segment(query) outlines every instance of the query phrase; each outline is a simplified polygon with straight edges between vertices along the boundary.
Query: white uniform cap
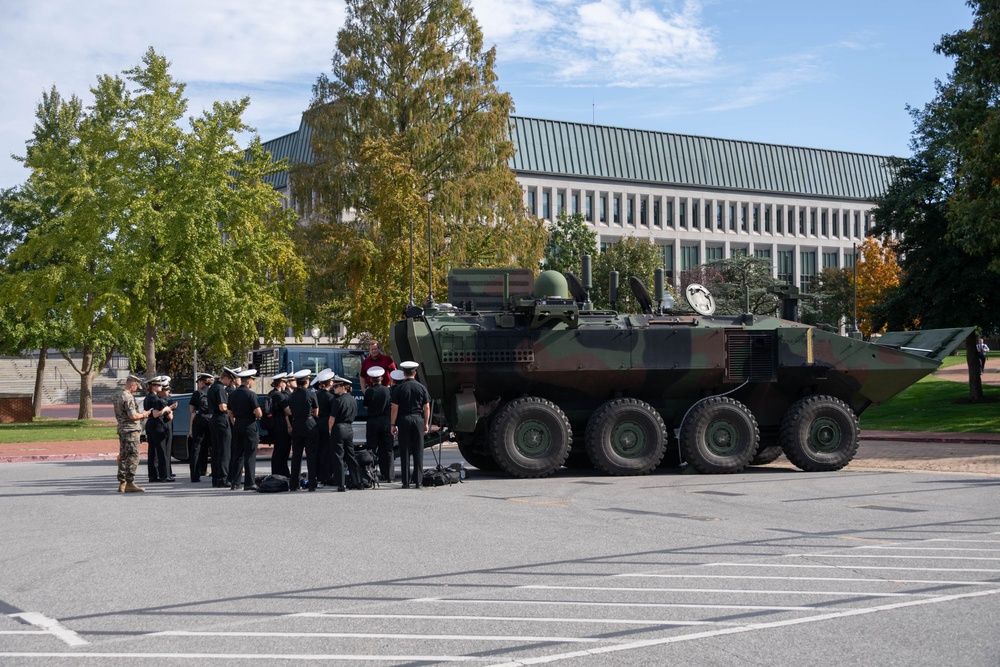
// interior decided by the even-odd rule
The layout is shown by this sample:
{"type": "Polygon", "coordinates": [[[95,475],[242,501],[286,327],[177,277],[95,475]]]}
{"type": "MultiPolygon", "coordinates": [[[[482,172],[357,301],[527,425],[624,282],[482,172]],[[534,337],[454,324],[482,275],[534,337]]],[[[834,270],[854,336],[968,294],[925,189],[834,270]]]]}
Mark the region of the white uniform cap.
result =
{"type": "Polygon", "coordinates": [[[147,383],[149,385],[155,385],[153,384],[161,385],[165,384],[169,379],[162,375],[157,375],[150,379],[147,383]]]}
{"type": "Polygon", "coordinates": [[[335,378],[336,377],[335,372],[328,368],[327,368],[320,371],[315,378],[314,383],[315,384],[326,382],[335,378]]]}
{"type": "Polygon", "coordinates": [[[230,368],[225,366],[223,366],[223,372],[230,375],[235,377],[239,371],[240,370],[239,368],[235,369],[230,368]]]}
{"type": "Polygon", "coordinates": [[[203,372],[202,372],[197,374],[197,379],[205,379],[214,378],[214,377],[211,373],[203,372]]]}
{"type": "Polygon", "coordinates": [[[339,376],[334,376],[334,384],[347,385],[353,385],[352,381],[346,378],[339,376]]]}
{"type": "Polygon", "coordinates": [[[302,369],[294,373],[292,377],[296,380],[309,377],[311,373],[308,369],[302,369]]]}
{"type": "Polygon", "coordinates": [[[238,372],[238,377],[243,378],[253,377],[257,375],[257,369],[249,369],[238,372]]]}
{"type": "Polygon", "coordinates": [[[419,367],[419,363],[414,361],[404,361],[399,364],[400,368],[404,370],[413,370],[419,367]]]}
{"type": "Polygon", "coordinates": [[[405,376],[402,370],[397,369],[390,372],[390,378],[393,380],[398,382],[404,380],[405,376]]]}
{"type": "Polygon", "coordinates": [[[275,375],[271,377],[271,380],[276,382],[277,381],[282,381],[286,379],[287,375],[287,374],[283,372],[275,375]]]}
{"type": "Polygon", "coordinates": [[[367,370],[366,373],[369,377],[375,378],[383,376],[385,373],[385,369],[380,366],[373,366],[367,370]]]}

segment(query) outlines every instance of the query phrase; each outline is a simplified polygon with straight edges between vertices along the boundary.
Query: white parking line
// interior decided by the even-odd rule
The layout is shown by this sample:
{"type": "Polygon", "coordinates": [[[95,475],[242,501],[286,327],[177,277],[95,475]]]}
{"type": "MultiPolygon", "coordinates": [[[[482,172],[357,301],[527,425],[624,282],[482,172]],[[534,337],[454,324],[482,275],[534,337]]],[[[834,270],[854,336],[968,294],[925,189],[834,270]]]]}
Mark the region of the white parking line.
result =
{"type": "Polygon", "coordinates": [[[296,638],[378,639],[432,640],[437,641],[498,641],[531,642],[582,643],[595,643],[606,641],[601,639],[555,636],[485,635],[414,634],[392,633],[347,633],[325,632],[281,632],[259,631],[187,631],[179,630],[150,633],[146,636],[199,637],[271,637],[296,638]]]}
{"type": "Polygon", "coordinates": [[[680,593],[712,593],[768,595],[812,595],[845,596],[854,597],[858,596],[873,597],[895,597],[930,596],[926,594],[904,593],[879,593],[852,591],[823,591],[724,589],[696,588],[651,588],[605,587],[564,586],[550,585],[526,585],[519,588],[539,590],[569,590],[623,592],[657,592],[680,593]]]}
{"type": "Polygon", "coordinates": [[[228,660],[273,661],[279,660],[292,661],[350,661],[373,662],[484,662],[488,658],[476,657],[432,655],[387,655],[357,654],[238,654],[216,653],[130,653],[126,652],[114,653],[74,652],[70,653],[48,652],[0,652],[0,658],[60,658],[67,659],[118,658],[130,660],[148,659],[153,660],[173,659],[178,660],[228,660]]]}
{"type": "Polygon", "coordinates": [[[836,558],[855,558],[878,559],[908,559],[931,560],[969,560],[992,561],[1000,561],[1000,557],[957,556],[935,556],[885,555],[857,554],[839,554],[817,553],[794,553],[790,554],[781,554],[782,557],[796,558],[800,557],[807,558],[811,557],[836,558]]]}
{"type": "Polygon", "coordinates": [[[54,636],[71,646],[77,646],[86,645],[90,643],[83,639],[75,632],[63,626],[56,620],[36,612],[18,612],[20,613],[8,614],[9,617],[43,629],[45,632],[54,636]]]}
{"type": "Polygon", "coordinates": [[[554,606],[638,608],[672,608],[705,609],[781,611],[814,611],[816,607],[804,606],[729,605],[716,604],[654,603],[608,602],[574,601],[521,600],[476,599],[456,598],[416,598],[409,602],[456,604],[484,604],[554,606]]]}
{"type": "Polygon", "coordinates": [[[761,576],[757,575],[709,575],[687,574],[618,574],[613,576],[618,577],[651,578],[677,578],[681,579],[694,578],[702,579],[771,580],[804,581],[842,581],[846,582],[927,584],[966,585],[1000,585],[996,582],[966,581],[933,580],[870,578],[824,577],[761,576]]]}
{"type": "Polygon", "coordinates": [[[567,659],[638,649],[655,646],[773,628],[812,623],[846,617],[876,613],[914,606],[934,604],[969,598],[1000,594],[1000,590],[992,590],[923,599],[865,608],[845,610],[826,614],[786,620],[752,624],[736,627],[719,629],[655,639],[641,640],[633,642],[571,652],[510,661],[496,664],[490,667],[522,667],[528,665],[551,663],[567,659]]]}
{"type": "Polygon", "coordinates": [[[346,614],[315,612],[305,612],[287,615],[290,617],[331,618],[371,619],[394,620],[398,619],[411,620],[445,620],[490,621],[512,622],[586,624],[629,625],[647,626],[652,625],[677,626],[706,625],[716,625],[720,623],[712,621],[667,620],[657,619],[636,619],[549,617],[493,616],[461,615],[375,614],[346,614]]]}
{"type": "Polygon", "coordinates": [[[1000,573],[1000,569],[968,568],[950,568],[936,567],[938,568],[887,566],[846,566],[823,564],[809,564],[811,565],[784,563],[750,563],[719,562],[703,564],[699,567],[723,567],[772,568],[776,569],[787,568],[852,570],[883,570],[898,571],[959,572],[982,573],[1000,573]]]}
{"type": "Polygon", "coordinates": [[[899,546],[867,545],[862,545],[853,548],[858,549],[872,549],[895,550],[920,551],[947,551],[956,552],[979,551],[995,552],[1000,551],[1000,548],[967,548],[945,547],[921,547],[899,546]]]}

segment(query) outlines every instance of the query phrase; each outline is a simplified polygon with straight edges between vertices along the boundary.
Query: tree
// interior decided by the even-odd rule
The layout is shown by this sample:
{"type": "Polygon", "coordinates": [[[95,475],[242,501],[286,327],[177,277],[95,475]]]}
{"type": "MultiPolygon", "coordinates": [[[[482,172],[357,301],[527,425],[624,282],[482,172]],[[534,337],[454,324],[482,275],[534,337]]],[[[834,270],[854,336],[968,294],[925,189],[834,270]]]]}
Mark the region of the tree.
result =
{"type": "Polygon", "coordinates": [[[155,374],[156,341],[161,330],[190,335],[202,343],[211,342],[224,352],[256,342],[259,335],[283,334],[291,315],[285,303],[298,303],[305,274],[289,238],[295,215],[282,209],[279,197],[264,179],[275,168],[257,140],[245,151],[236,146],[235,135],[246,128],[239,119],[248,102],[220,103],[191,123],[190,133],[176,126],[186,109],[182,86],[168,75],[169,63],[150,48],[141,65],[126,72],[126,78],[101,76],[92,91],[95,103],[85,111],[76,97],[64,101],[54,88],[39,105],[35,132],[22,162],[31,170],[20,205],[38,223],[10,255],[12,294],[19,294],[19,310],[38,322],[57,317],[66,324],[65,346],[83,352],[79,366],[64,352],[81,377],[80,419],[92,416],[92,378],[118,348],[134,359],[144,348],[147,374],[155,374]]]}
{"type": "Polygon", "coordinates": [[[838,329],[842,320],[847,323],[847,329],[853,329],[855,308],[855,286],[853,269],[827,267],[818,274],[811,293],[812,298],[801,302],[800,309],[800,322],[816,325],[827,325],[838,329]]]}
{"type": "MultiPolygon", "coordinates": [[[[641,309],[630,289],[628,282],[631,276],[637,277],[642,281],[653,299],[654,270],[662,267],[663,261],[662,250],[649,239],[628,235],[619,239],[598,256],[594,266],[594,289],[591,294],[595,308],[604,309],[615,307],[619,312],[630,313],[640,313],[641,309]],[[608,287],[611,271],[619,271],[619,291],[617,303],[612,304],[609,297],[608,287]]],[[[665,285],[665,289],[669,290],[669,286],[665,285]]]]}
{"type": "Polygon", "coordinates": [[[557,219],[550,228],[543,261],[544,268],[562,273],[572,272],[580,278],[582,257],[587,254],[595,259],[598,253],[597,234],[592,225],[588,224],[583,214],[579,213],[569,215],[564,211],[560,211],[557,219]]]}
{"type": "Polygon", "coordinates": [[[973,9],[973,26],[942,37],[934,52],[955,59],[954,68],[945,81],[935,81],[936,97],[921,110],[911,111],[916,123],[913,144],[917,154],[933,155],[932,164],[944,187],[947,202],[945,209],[950,237],[969,254],[992,257],[991,268],[1000,272],[1000,125],[1000,51],[995,47],[1000,41],[1000,6],[995,2],[968,0],[967,4],[973,9]]]}
{"type": "Polygon", "coordinates": [[[309,224],[300,232],[300,245],[311,260],[310,297],[323,321],[341,320],[350,337],[365,331],[387,341],[388,325],[407,302],[410,230],[414,229],[415,277],[423,284],[418,291],[443,295],[448,267],[516,266],[535,269],[541,257],[546,236],[542,224],[524,211],[522,193],[508,164],[514,150],[508,131],[511,98],[496,88],[495,49],[484,51],[480,28],[469,6],[460,0],[348,0],[344,26],[339,30],[331,75],[318,78],[306,120],[312,130],[313,161],[292,166],[292,186],[309,224]],[[433,261],[432,276],[425,267],[428,254],[433,261]],[[426,241],[427,225],[431,227],[430,249],[426,241]]]}
{"type": "Polygon", "coordinates": [[[735,315],[747,312],[747,301],[749,297],[749,312],[757,314],[772,314],[780,307],[780,302],[776,295],[767,292],[767,288],[777,283],[772,273],[773,267],[770,259],[753,257],[742,254],[726,259],[714,260],[707,263],[697,271],[686,271],[681,274],[681,289],[692,283],[699,283],[706,287],[715,298],[717,314],[735,315]]]}
{"type": "Polygon", "coordinates": [[[900,268],[897,262],[894,247],[896,241],[890,237],[880,239],[875,236],[868,236],[857,246],[857,290],[858,327],[866,337],[886,331],[886,318],[884,306],[898,288],[900,277],[900,268]]]}
{"type": "MultiPolygon", "coordinates": [[[[874,232],[886,234],[895,232],[899,239],[896,249],[903,272],[899,286],[886,303],[886,317],[890,328],[897,329],[975,326],[989,331],[1000,325],[1000,275],[990,269],[991,257],[971,253],[948,233],[947,186],[940,172],[943,163],[936,161],[933,153],[925,152],[912,158],[898,161],[896,177],[886,192],[876,200],[874,212],[878,225],[874,232]]],[[[975,357],[975,332],[966,340],[970,401],[982,401],[983,395],[978,361],[975,357]]]]}

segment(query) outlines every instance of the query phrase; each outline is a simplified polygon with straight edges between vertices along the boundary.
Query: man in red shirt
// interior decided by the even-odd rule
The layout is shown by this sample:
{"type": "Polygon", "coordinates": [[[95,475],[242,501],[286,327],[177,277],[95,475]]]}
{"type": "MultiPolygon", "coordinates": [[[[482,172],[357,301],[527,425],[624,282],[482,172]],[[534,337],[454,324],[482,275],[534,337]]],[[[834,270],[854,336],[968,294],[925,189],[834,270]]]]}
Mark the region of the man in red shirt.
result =
{"type": "Polygon", "coordinates": [[[396,367],[393,361],[388,355],[384,354],[378,341],[372,339],[369,344],[369,356],[364,359],[362,363],[360,377],[361,391],[364,393],[371,384],[370,380],[367,374],[368,369],[377,366],[385,369],[384,382],[385,386],[393,384],[388,376],[396,367]]]}

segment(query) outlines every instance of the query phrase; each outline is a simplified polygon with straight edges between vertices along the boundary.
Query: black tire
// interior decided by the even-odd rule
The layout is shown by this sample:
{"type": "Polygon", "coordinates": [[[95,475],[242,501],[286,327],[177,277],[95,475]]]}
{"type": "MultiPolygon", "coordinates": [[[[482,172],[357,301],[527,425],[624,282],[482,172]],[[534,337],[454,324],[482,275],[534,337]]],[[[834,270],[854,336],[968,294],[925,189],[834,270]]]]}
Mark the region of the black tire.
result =
{"type": "Polygon", "coordinates": [[[753,466],[764,465],[771,463],[781,456],[783,452],[781,445],[766,445],[761,442],[757,452],[751,460],[749,465],[753,466]]]}
{"type": "Polygon", "coordinates": [[[839,399],[829,396],[817,395],[802,399],[793,405],[782,419],[780,435],[782,448],[785,455],[796,467],[809,472],[822,472],[839,470],[848,464],[855,455],[859,444],[860,430],[858,418],[848,405],[839,399]]]}
{"type": "Polygon", "coordinates": [[[549,476],[559,469],[565,462],[569,454],[572,435],[570,423],[563,411],[550,401],[535,397],[523,397],[511,401],[498,411],[490,429],[490,450],[494,459],[501,469],[517,478],[532,478],[549,476]]]}
{"type": "Polygon", "coordinates": [[[726,397],[710,397],[695,404],[683,420],[680,435],[680,445],[684,460],[699,472],[712,474],[740,472],[746,468],[757,451],[759,438],[758,428],[754,416],[744,404],[726,397]]]}
{"type": "Polygon", "coordinates": [[[486,442],[480,438],[476,438],[474,433],[460,433],[456,432],[456,440],[459,451],[467,463],[485,472],[494,472],[499,470],[499,467],[486,446],[486,442]]]}
{"type": "Polygon", "coordinates": [[[585,440],[587,453],[596,468],[609,475],[622,476],[647,475],[659,465],[665,454],[666,442],[666,428],[661,416],[654,408],[645,402],[630,398],[622,398],[607,402],[591,415],[586,428],[585,440]]]}

